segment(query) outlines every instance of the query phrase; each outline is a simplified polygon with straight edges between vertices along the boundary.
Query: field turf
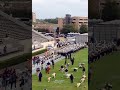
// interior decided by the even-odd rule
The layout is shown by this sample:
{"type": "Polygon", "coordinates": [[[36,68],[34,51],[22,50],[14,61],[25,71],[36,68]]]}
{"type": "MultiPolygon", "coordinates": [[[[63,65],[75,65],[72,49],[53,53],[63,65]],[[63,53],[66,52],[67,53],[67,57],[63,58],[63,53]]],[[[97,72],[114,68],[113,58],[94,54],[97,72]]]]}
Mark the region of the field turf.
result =
{"type": "Polygon", "coordinates": [[[90,90],[98,90],[105,85],[106,82],[109,82],[112,86],[112,90],[120,90],[120,51],[116,51],[118,52],[114,52],[108,55],[103,57],[98,61],[95,62],[90,65],[90,68],[91,66],[93,70],[92,71],[93,75],[92,73],[92,79],[90,84],[89,87],[90,90]]]}
{"type": "MultiPolygon", "coordinates": [[[[75,62],[73,66],[71,64],[69,67],[69,72],[67,73],[73,73],[74,78],[75,76],[74,83],[72,84],[70,83],[70,79],[68,79],[64,76],[62,72],[59,71],[61,65],[64,64],[64,60],[58,61],[60,62],[55,63],[55,67],[53,70],[52,68],[49,75],[45,73],[45,70],[42,71],[43,76],[42,81],[43,82],[39,82],[38,79],[38,78],[35,73],[35,75],[32,75],[32,90],[44,90],[46,88],[48,90],[88,90],[88,77],[87,77],[86,81],[82,84],[81,85],[78,89],[76,86],[76,85],[80,80],[80,79],[82,76],[82,69],[78,69],[78,72],[73,72],[73,69],[71,68],[78,67],[78,63],[81,62],[81,63],[85,63],[86,72],[86,76],[88,76],[88,50],[86,47],[85,49],[83,49],[71,55],[74,56],[75,60],[75,62]],[[55,72],[56,74],[56,78],[54,79],[55,78],[51,78],[51,82],[48,82],[47,79],[50,75],[51,77],[52,72],[53,73],[55,72]]],[[[70,62],[69,60],[66,62],[70,62]]]]}

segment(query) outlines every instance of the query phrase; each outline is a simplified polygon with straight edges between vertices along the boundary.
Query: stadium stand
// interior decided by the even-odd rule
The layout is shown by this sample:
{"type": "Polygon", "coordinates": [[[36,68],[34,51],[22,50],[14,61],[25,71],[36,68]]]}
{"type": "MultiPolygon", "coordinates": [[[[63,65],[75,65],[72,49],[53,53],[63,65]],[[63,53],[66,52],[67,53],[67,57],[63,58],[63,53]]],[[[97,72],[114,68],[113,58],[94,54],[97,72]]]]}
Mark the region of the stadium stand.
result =
{"type": "Polygon", "coordinates": [[[0,39],[5,38],[6,34],[10,37],[15,39],[20,40],[30,39],[31,37],[31,32],[27,30],[31,30],[32,29],[28,27],[28,26],[21,22],[17,20],[12,17],[1,11],[0,12],[0,28],[1,26],[0,31],[0,39]]]}
{"type": "Polygon", "coordinates": [[[0,10],[0,48],[1,46],[0,51],[0,56],[2,55],[6,55],[6,54],[18,51],[23,50],[24,47],[22,47],[24,46],[18,43],[18,42],[22,40],[30,39],[32,38],[31,35],[31,27],[30,27],[22,22],[19,21],[8,15],[0,10]],[[12,42],[7,42],[10,41],[12,42]],[[18,44],[16,44],[17,42],[18,44]]]}
{"type": "Polygon", "coordinates": [[[32,42],[37,41],[41,43],[44,42],[48,42],[53,40],[55,38],[53,38],[49,36],[45,36],[45,35],[38,32],[34,30],[32,30],[32,42]]]}

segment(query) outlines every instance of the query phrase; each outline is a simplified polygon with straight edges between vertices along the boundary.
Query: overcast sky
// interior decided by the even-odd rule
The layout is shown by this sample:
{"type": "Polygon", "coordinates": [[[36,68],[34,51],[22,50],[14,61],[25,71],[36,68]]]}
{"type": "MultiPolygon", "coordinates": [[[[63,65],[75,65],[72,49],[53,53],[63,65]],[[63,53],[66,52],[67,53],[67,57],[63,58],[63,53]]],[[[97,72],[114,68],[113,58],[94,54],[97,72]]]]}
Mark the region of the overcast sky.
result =
{"type": "Polygon", "coordinates": [[[35,12],[37,16],[37,18],[42,19],[49,18],[64,17],[66,13],[67,14],[71,14],[73,16],[88,16],[88,0],[32,0],[32,6],[33,12],[35,12]]]}

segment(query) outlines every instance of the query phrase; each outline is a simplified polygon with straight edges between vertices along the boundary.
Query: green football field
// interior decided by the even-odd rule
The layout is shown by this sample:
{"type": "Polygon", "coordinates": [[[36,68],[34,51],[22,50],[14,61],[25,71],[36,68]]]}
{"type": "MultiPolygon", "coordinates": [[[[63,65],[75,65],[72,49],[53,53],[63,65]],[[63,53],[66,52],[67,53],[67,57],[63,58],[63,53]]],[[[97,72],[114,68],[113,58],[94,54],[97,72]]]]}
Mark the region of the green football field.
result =
{"type": "Polygon", "coordinates": [[[105,83],[106,82],[110,82],[108,83],[112,84],[113,89],[111,90],[120,90],[120,51],[116,52],[114,52],[109,55],[103,57],[98,61],[95,62],[90,65],[92,67],[93,71],[92,70],[93,75],[92,76],[92,80],[89,87],[90,89],[91,90],[99,90],[99,88],[103,87],[105,83]]]}
{"type": "MultiPolygon", "coordinates": [[[[71,64],[69,67],[69,72],[67,73],[73,73],[74,78],[75,76],[74,83],[71,84],[70,81],[70,79],[67,79],[63,74],[63,73],[59,71],[61,65],[64,64],[64,60],[62,60],[56,63],[55,65],[55,69],[51,69],[51,71],[49,75],[45,73],[45,70],[42,71],[43,76],[42,81],[43,82],[39,82],[38,80],[38,77],[35,75],[32,76],[32,90],[44,90],[46,88],[48,90],[88,90],[88,77],[87,77],[86,81],[82,84],[81,85],[78,89],[76,86],[76,85],[80,80],[80,79],[82,76],[82,69],[77,69],[79,70],[77,72],[73,72],[73,69],[72,68],[76,67],[78,68],[78,64],[79,62],[84,63],[85,63],[86,71],[86,76],[88,76],[88,50],[86,47],[85,49],[83,49],[77,52],[72,55],[73,56],[75,57],[75,62],[73,66],[71,64]],[[55,72],[56,74],[56,78],[54,79],[55,78],[51,78],[51,82],[48,82],[47,79],[50,75],[51,77],[52,72],[53,73],[55,72]]],[[[69,60],[68,61],[69,63],[69,60]]]]}

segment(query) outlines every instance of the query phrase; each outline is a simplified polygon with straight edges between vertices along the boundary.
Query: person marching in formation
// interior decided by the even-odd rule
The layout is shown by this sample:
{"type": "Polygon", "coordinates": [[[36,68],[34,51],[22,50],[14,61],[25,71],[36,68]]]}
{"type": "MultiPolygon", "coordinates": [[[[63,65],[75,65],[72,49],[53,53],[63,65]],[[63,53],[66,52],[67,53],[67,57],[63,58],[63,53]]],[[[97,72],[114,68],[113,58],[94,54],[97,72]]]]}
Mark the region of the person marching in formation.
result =
{"type": "Polygon", "coordinates": [[[84,66],[82,67],[83,75],[85,75],[85,67],[84,66]]]}
{"type": "Polygon", "coordinates": [[[75,57],[71,58],[71,64],[74,65],[74,58],[75,57]]]}
{"type": "Polygon", "coordinates": [[[70,78],[71,83],[73,83],[74,79],[73,74],[72,75],[71,73],[70,78]]]}
{"type": "Polygon", "coordinates": [[[54,69],[54,60],[53,59],[51,60],[53,69],[54,69]]]}
{"type": "Polygon", "coordinates": [[[39,80],[41,83],[42,79],[42,73],[40,71],[39,76],[39,80]]]}

